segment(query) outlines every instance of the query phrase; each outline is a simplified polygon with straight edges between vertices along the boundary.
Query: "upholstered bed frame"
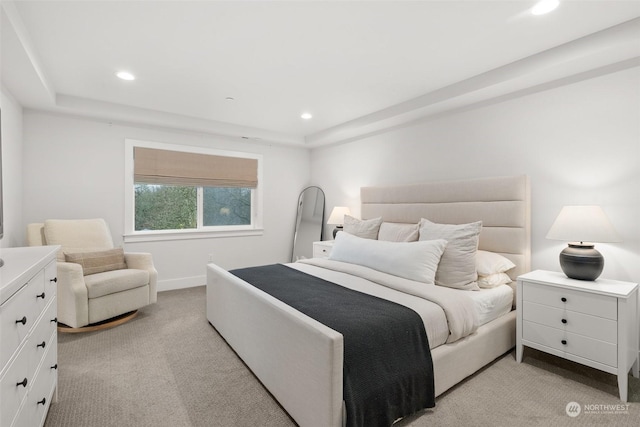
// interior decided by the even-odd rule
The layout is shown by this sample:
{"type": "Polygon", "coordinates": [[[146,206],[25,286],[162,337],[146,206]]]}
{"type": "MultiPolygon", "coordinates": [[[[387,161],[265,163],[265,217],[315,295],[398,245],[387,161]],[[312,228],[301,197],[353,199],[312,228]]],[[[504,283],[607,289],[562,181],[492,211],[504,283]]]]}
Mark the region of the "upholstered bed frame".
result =
{"type": "MultiPolygon", "coordinates": [[[[343,342],[340,334],[258,290],[214,264],[209,264],[207,286],[207,318],[300,426],[343,426],[342,370],[343,342]]],[[[390,187],[367,187],[361,189],[362,219],[382,216],[385,222],[418,223],[422,217],[435,222],[457,224],[483,220],[478,248],[502,254],[512,260],[517,266],[508,273],[514,278],[530,269],[530,196],[529,181],[526,176],[515,176],[439,182],[390,187]]],[[[453,343],[442,345],[432,350],[437,396],[515,346],[515,311],[508,314],[480,327],[475,333],[453,343]]]]}

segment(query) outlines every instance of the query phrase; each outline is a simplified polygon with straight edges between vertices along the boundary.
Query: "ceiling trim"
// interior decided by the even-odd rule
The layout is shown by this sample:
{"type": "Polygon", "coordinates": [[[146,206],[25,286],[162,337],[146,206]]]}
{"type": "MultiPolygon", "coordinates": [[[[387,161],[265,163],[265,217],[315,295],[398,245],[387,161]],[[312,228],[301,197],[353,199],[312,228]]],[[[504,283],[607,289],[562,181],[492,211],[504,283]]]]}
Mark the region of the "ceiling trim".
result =
{"type": "Polygon", "coordinates": [[[598,66],[626,60],[637,55],[640,36],[640,17],[589,35],[461,81],[426,94],[305,137],[306,144],[313,147],[350,141],[369,135],[375,134],[451,110],[478,103],[478,98],[485,100],[499,97],[525,89],[587,71],[580,62],[585,57],[601,55],[603,59],[598,66]],[[563,66],[554,72],[548,71],[559,65],[563,66]],[[539,73],[547,79],[543,81],[535,75],[539,73]],[[577,63],[572,67],[572,61],[577,63]]]}
{"type": "Polygon", "coordinates": [[[63,94],[57,94],[54,111],[80,116],[116,121],[123,123],[134,123],[187,131],[199,132],[246,140],[254,142],[272,143],[302,146],[304,138],[278,132],[212,120],[198,118],[166,112],[95,100],[63,94]]]}
{"type": "Polygon", "coordinates": [[[492,98],[468,104],[464,104],[456,108],[446,109],[409,121],[364,134],[360,134],[351,138],[347,138],[333,143],[327,143],[312,147],[324,147],[345,144],[391,131],[416,125],[451,115],[461,113],[479,108],[481,108],[544,91],[554,89],[590,79],[610,74],[632,68],[640,67],[640,56],[573,75],[512,92],[492,98]]]}
{"type": "Polygon", "coordinates": [[[20,46],[28,59],[30,64],[38,78],[38,82],[46,93],[48,99],[53,103],[55,96],[55,90],[43,68],[37,52],[33,45],[31,39],[22,19],[20,14],[17,9],[13,0],[3,0],[0,4],[4,12],[8,22],[11,26],[21,46],[20,46]]]}

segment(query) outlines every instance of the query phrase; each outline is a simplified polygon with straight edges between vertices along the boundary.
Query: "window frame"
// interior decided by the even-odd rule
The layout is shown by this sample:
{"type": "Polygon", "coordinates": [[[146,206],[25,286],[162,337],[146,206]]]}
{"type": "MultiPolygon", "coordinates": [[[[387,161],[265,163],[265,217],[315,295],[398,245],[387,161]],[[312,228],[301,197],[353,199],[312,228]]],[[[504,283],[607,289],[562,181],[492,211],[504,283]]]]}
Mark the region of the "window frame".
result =
{"type": "Polygon", "coordinates": [[[172,144],[132,139],[125,139],[125,170],[124,189],[125,201],[124,206],[125,216],[124,220],[125,230],[123,237],[125,243],[137,242],[231,237],[254,236],[263,234],[263,225],[262,219],[263,215],[262,172],[262,155],[254,153],[231,151],[195,146],[172,144]],[[197,186],[197,228],[193,229],[169,230],[135,230],[134,147],[142,147],[202,154],[256,159],[258,163],[258,185],[252,190],[251,205],[251,224],[247,225],[223,226],[203,226],[203,186],[197,186]]]}

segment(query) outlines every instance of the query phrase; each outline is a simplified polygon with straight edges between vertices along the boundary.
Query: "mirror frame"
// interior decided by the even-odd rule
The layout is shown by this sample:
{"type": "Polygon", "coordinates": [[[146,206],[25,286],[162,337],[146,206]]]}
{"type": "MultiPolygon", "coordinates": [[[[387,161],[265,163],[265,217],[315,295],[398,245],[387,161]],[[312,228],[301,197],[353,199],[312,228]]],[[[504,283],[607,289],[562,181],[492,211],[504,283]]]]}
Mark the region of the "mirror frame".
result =
{"type": "MultiPolygon", "coordinates": [[[[298,198],[297,210],[291,255],[291,262],[294,262],[299,259],[305,258],[305,256],[299,253],[304,252],[311,253],[311,258],[313,255],[313,242],[322,240],[324,226],[325,212],[325,195],[323,190],[317,186],[309,186],[302,190],[298,198]],[[303,209],[304,199],[305,193],[309,190],[316,190],[316,195],[315,200],[313,200],[314,205],[313,210],[314,213],[313,218],[321,212],[319,226],[317,232],[317,239],[313,239],[309,243],[308,239],[301,240],[301,228],[303,209]],[[322,194],[322,201],[321,206],[318,206],[318,198],[317,194],[322,194]]],[[[304,234],[315,235],[316,230],[312,230],[304,234]]]]}

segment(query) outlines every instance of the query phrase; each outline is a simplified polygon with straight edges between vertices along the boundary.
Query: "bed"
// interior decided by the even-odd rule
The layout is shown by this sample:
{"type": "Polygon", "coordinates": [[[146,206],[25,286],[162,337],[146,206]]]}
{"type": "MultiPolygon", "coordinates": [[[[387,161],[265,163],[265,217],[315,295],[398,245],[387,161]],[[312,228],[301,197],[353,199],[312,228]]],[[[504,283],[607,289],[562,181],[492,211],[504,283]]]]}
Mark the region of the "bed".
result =
{"type": "MultiPolygon", "coordinates": [[[[214,264],[207,265],[207,319],[296,422],[302,426],[345,426],[346,415],[343,397],[343,366],[344,346],[343,335],[315,320],[214,264]]],[[[513,279],[530,270],[530,197],[529,180],[525,175],[436,182],[388,187],[362,187],[361,192],[361,218],[366,219],[382,217],[384,222],[402,224],[417,224],[423,218],[442,224],[461,224],[482,221],[478,249],[503,255],[516,265],[506,273],[513,279]]],[[[436,397],[514,347],[515,343],[515,310],[505,314],[487,319],[470,334],[452,339],[445,337],[430,342],[436,397]]],[[[331,260],[309,260],[289,267],[337,283],[341,281],[363,283],[361,278],[352,278],[351,266],[345,271],[333,269],[331,260]]],[[[427,330],[427,335],[438,335],[433,331],[427,330]]]]}

